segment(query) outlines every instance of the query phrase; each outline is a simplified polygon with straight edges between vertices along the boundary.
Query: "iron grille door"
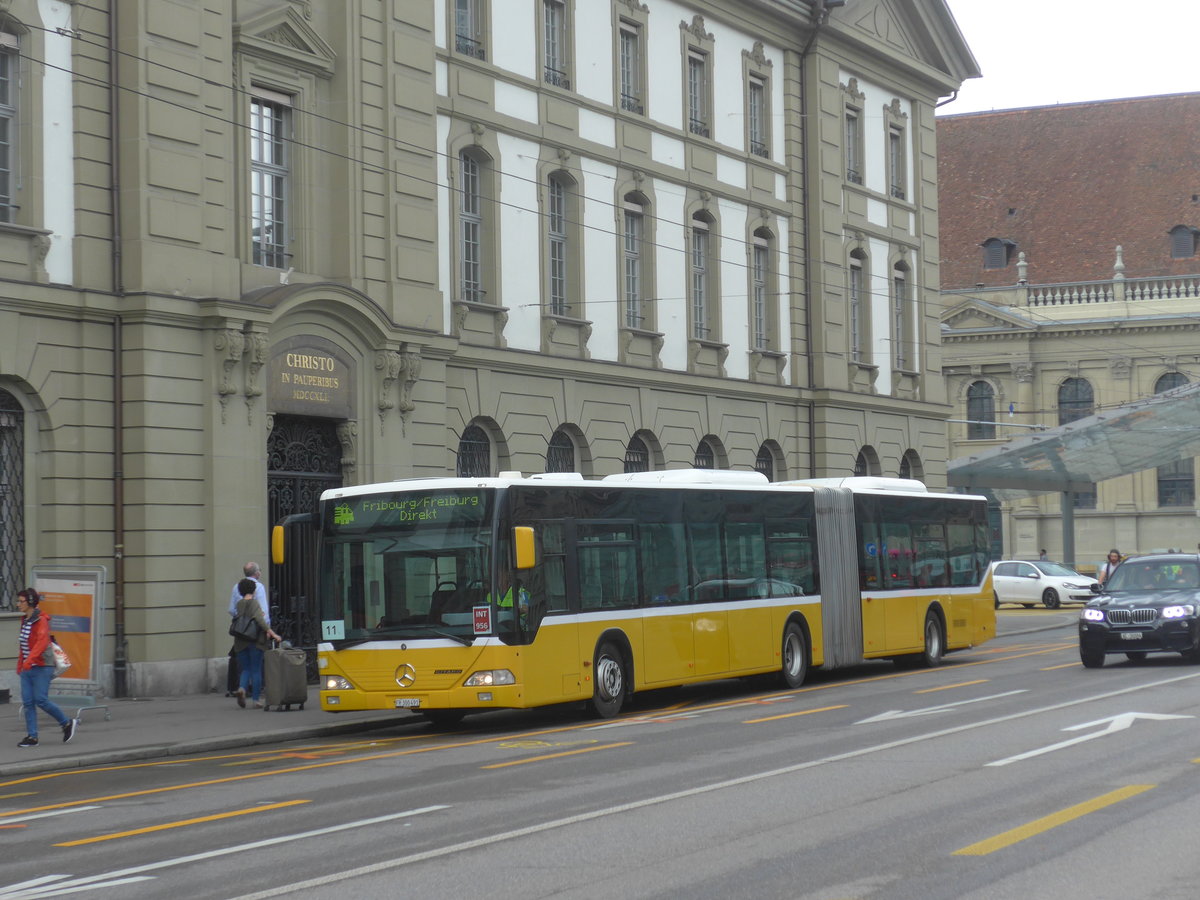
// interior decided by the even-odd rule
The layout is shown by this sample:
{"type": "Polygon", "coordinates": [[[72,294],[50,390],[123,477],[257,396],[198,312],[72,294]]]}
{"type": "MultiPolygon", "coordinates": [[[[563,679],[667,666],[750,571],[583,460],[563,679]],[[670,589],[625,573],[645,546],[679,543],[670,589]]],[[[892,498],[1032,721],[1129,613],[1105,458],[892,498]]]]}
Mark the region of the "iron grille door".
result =
{"type": "MultiPolygon", "coordinates": [[[[288,515],[315,512],[322,491],[342,486],[341,447],[336,434],[337,423],[333,420],[278,416],[268,441],[268,521],[272,526],[288,515]]],[[[317,534],[314,525],[289,526],[287,545],[289,549],[283,565],[270,565],[268,575],[272,628],[295,646],[304,649],[308,658],[308,674],[310,682],[317,680],[316,647],[320,632],[317,568],[317,534]]]]}
{"type": "Polygon", "coordinates": [[[0,390],[0,583],[5,586],[0,598],[0,609],[11,609],[16,591],[25,586],[24,529],[23,511],[24,455],[23,441],[24,423],[23,409],[14,397],[5,391],[0,390]]]}

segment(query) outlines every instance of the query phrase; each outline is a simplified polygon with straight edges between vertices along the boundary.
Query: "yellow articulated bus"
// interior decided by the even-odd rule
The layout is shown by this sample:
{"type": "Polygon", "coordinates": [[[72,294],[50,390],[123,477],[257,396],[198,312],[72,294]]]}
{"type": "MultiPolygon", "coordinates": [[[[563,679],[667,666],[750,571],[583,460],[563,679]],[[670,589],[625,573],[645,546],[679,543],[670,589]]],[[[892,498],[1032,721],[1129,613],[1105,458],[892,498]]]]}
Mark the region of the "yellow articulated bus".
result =
{"type": "MultiPolygon", "coordinates": [[[[800,686],[812,665],[829,668],[888,658],[900,665],[937,666],[946,651],[975,646],[995,636],[995,610],[989,583],[986,502],[981,497],[932,493],[912,480],[859,478],[770,483],[758,472],[674,470],[611,476],[590,482],[575,474],[419,479],[327,490],[310,520],[317,526],[321,640],[318,649],[321,707],[327,711],[406,708],[440,724],[451,724],[473,711],[585,701],[601,718],[616,715],[634,691],[775,672],[785,687],[800,686]]],[[[285,531],[279,526],[272,542],[277,561],[282,561],[285,531]]]]}

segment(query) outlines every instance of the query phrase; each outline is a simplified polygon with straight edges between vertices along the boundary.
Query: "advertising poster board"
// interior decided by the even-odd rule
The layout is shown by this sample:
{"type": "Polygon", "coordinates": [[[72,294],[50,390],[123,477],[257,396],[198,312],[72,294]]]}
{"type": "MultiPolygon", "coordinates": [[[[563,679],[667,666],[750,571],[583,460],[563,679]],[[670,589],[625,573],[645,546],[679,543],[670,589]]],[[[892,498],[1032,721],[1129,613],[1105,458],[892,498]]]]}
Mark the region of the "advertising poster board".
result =
{"type": "Polygon", "coordinates": [[[94,685],[99,681],[100,641],[103,635],[103,612],[107,570],[102,566],[63,568],[41,566],[33,569],[33,585],[42,597],[40,608],[51,617],[51,632],[72,662],[71,668],[55,679],[55,685],[94,685]]]}

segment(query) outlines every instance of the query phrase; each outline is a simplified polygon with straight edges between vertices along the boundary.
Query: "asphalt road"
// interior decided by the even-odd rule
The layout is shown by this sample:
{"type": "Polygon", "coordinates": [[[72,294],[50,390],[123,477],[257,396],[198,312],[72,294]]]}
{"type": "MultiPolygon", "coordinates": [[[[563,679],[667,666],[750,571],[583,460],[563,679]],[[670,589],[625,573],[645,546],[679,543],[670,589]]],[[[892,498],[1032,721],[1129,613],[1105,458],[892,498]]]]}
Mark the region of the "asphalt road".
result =
{"type": "Polygon", "coordinates": [[[457,732],[437,732],[417,722],[372,735],[33,777],[0,783],[0,827],[7,842],[0,899],[78,894],[98,898],[398,897],[427,898],[799,898],[803,900],[979,898],[1192,898],[1196,893],[1197,718],[1200,714],[1200,669],[1171,656],[1083,670],[1071,628],[1008,636],[950,657],[940,669],[900,672],[885,662],[815,677],[801,689],[787,692],[738,682],[643,695],[632,712],[610,723],[584,719],[576,708],[469,718],[457,732]]]}

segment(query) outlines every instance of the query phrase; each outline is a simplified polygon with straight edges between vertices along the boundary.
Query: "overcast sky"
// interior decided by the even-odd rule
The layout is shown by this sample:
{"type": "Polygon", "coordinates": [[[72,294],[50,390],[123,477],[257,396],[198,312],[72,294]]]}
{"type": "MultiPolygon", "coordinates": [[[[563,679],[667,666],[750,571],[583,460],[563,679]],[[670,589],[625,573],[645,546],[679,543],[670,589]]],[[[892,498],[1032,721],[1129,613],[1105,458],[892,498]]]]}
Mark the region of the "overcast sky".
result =
{"type": "Polygon", "coordinates": [[[1092,0],[1007,0],[1001,4],[980,0],[946,0],[984,76],[965,82],[956,100],[939,109],[940,115],[1094,100],[1200,91],[1200,0],[1155,0],[1151,2],[1096,2],[1092,0]]]}

